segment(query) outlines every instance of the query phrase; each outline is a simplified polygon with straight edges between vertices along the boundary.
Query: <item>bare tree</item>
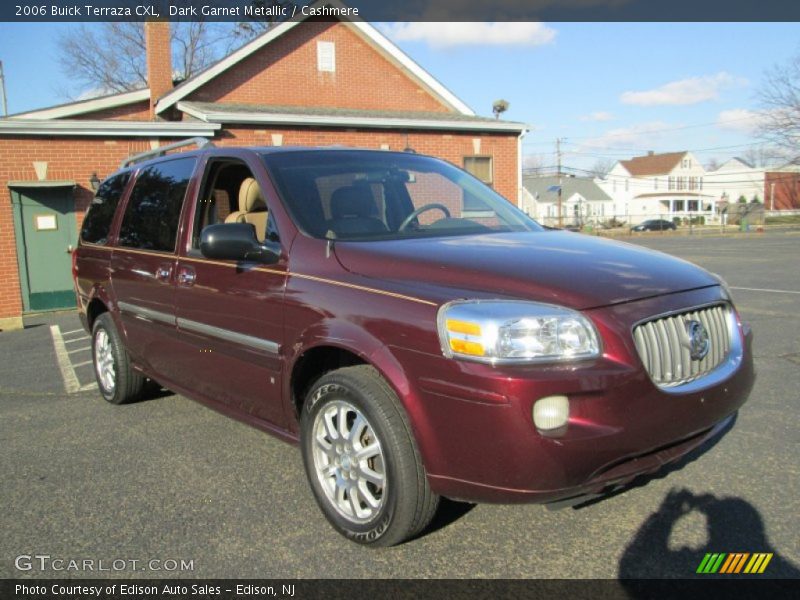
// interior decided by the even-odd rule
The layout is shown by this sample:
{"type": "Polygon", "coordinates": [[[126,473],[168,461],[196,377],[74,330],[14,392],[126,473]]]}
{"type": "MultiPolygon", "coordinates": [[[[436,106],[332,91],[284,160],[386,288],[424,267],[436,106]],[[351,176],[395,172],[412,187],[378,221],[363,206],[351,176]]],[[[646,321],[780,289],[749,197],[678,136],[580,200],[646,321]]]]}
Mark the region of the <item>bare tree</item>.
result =
{"type": "Polygon", "coordinates": [[[721,165],[717,158],[713,157],[709,159],[705,166],[705,170],[709,172],[718,170],[721,165]]]}
{"type": "Polygon", "coordinates": [[[784,64],[775,66],[766,72],[765,77],[758,95],[765,114],[760,124],[760,132],[764,138],[789,151],[795,157],[800,149],[800,52],[784,64]]]}
{"type": "Polygon", "coordinates": [[[602,158],[596,161],[594,165],[590,170],[590,173],[595,177],[603,179],[609,173],[616,163],[614,159],[602,158]]]}
{"type": "MultiPolygon", "coordinates": [[[[129,91],[147,87],[146,49],[143,23],[127,22],[104,22],[90,25],[84,24],[67,30],[60,35],[58,40],[61,51],[59,61],[62,69],[76,85],[71,91],[81,95],[98,95],[129,91]]],[[[173,56],[173,77],[177,80],[183,80],[198,72],[216,60],[224,50],[222,42],[224,28],[230,29],[230,25],[204,22],[181,22],[172,24],[171,37],[173,56]]]]}
{"type": "MultiPolygon", "coordinates": [[[[773,166],[778,162],[786,162],[785,153],[779,149],[765,145],[758,145],[760,146],[750,147],[743,153],[742,158],[752,166],[757,168],[773,166]]],[[[797,147],[794,152],[797,152],[797,147]]]]}

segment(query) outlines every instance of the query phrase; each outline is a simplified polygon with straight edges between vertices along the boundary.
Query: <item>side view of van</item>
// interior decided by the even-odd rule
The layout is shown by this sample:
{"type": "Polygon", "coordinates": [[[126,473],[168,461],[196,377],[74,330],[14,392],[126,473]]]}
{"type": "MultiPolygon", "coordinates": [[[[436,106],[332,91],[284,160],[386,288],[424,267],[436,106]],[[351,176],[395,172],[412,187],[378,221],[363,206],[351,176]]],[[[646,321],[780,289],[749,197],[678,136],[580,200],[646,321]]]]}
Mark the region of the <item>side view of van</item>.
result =
{"type": "Polygon", "coordinates": [[[93,360],[100,393],[116,405],[139,399],[147,379],[300,446],[308,481],[323,513],[338,531],[355,542],[385,547],[419,535],[431,521],[441,496],[479,502],[548,502],[583,499],[612,490],[683,456],[726,427],[749,395],[754,378],[750,327],[741,321],[723,280],[697,267],[657,252],[569,232],[545,230],[485,184],[450,163],[418,154],[336,148],[221,148],[194,140],[195,150],[183,142],[128,159],[102,183],[85,218],[72,266],[82,323],[92,336],[93,360]]]}

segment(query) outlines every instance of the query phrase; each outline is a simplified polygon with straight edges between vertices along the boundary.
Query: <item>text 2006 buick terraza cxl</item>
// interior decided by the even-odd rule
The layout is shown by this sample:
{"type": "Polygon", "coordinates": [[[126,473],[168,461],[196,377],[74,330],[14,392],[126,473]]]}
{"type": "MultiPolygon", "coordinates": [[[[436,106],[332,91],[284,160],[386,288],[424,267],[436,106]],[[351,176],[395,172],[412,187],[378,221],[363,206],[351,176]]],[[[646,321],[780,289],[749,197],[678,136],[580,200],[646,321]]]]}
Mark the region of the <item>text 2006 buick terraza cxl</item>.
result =
{"type": "Polygon", "coordinates": [[[73,267],[83,321],[92,334],[95,369],[102,396],[116,404],[136,398],[147,378],[301,446],[308,480],[325,517],[347,538],[366,544],[391,545],[419,534],[432,519],[440,496],[482,502],[552,502],[603,492],[679,458],[724,428],[747,398],[753,382],[750,328],[741,322],[724,283],[715,275],[664,254],[573,233],[545,230],[476,178],[441,160],[415,154],[343,149],[273,148],[224,149],[208,146],[182,153],[153,152],[130,159],[102,184],[84,223],[73,267]]]}

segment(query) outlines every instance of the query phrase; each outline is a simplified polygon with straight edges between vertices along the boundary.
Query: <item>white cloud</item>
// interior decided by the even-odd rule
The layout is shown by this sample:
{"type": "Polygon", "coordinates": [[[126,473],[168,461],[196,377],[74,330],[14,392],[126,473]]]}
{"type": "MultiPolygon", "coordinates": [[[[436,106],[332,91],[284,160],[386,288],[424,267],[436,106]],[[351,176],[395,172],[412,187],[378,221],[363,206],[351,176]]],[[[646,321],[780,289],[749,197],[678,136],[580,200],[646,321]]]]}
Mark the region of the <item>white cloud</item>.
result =
{"type": "Polygon", "coordinates": [[[620,128],[611,129],[599,136],[585,140],[581,145],[581,150],[617,148],[644,147],[651,147],[665,133],[677,126],[661,121],[653,121],[620,128]]]}
{"type": "Polygon", "coordinates": [[[670,82],[654,89],[642,91],[625,91],[620,98],[622,103],[643,106],[668,105],[689,105],[716,99],[722,90],[735,86],[747,85],[747,80],[735,77],[724,71],[713,75],[689,78],[670,82]]]}
{"type": "Polygon", "coordinates": [[[747,134],[752,134],[763,122],[765,115],[762,113],[755,112],[748,109],[734,109],[726,110],[719,113],[717,121],[717,125],[721,128],[747,134]]]}
{"type": "Polygon", "coordinates": [[[510,45],[533,46],[549,44],[555,39],[557,31],[539,22],[408,22],[385,24],[382,28],[387,35],[396,41],[420,41],[437,48],[470,45],[510,45]]]}
{"type": "Polygon", "coordinates": [[[596,111],[579,117],[579,121],[600,122],[605,122],[614,120],[615,118],[613,114],[609,112],[603,111],[596,111]]]}

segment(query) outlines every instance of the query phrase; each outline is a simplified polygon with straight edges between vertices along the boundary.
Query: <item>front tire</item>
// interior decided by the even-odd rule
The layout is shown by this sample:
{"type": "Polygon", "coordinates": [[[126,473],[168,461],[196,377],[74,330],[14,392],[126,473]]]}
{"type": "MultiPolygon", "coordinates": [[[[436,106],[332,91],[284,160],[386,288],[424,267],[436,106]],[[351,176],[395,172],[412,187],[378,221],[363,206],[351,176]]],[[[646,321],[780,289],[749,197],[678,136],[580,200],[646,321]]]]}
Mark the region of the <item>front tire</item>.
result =
{"type": "Polygon", "coordinates": [[[92,328],[92,352],[94,369],[98,387],[105,400],[113,404],[124,404],[139,398],[145,383],[145,377],[132,368],[129,357],[110,314],[106,312],[97,317],[92,328]]]}
{"type": "Polygon", "coordinates": [[[347,538],[364,545],[387,546],[398,544],[418,534],[429,524],[435,513],[439,498],[431,490],[405,414],[396,395],[374,368],[366,364],[337,370],[322,376],[308,393],[301,416],[302,450],[307,476],[317,502],[329,522],[347,538]]]}

